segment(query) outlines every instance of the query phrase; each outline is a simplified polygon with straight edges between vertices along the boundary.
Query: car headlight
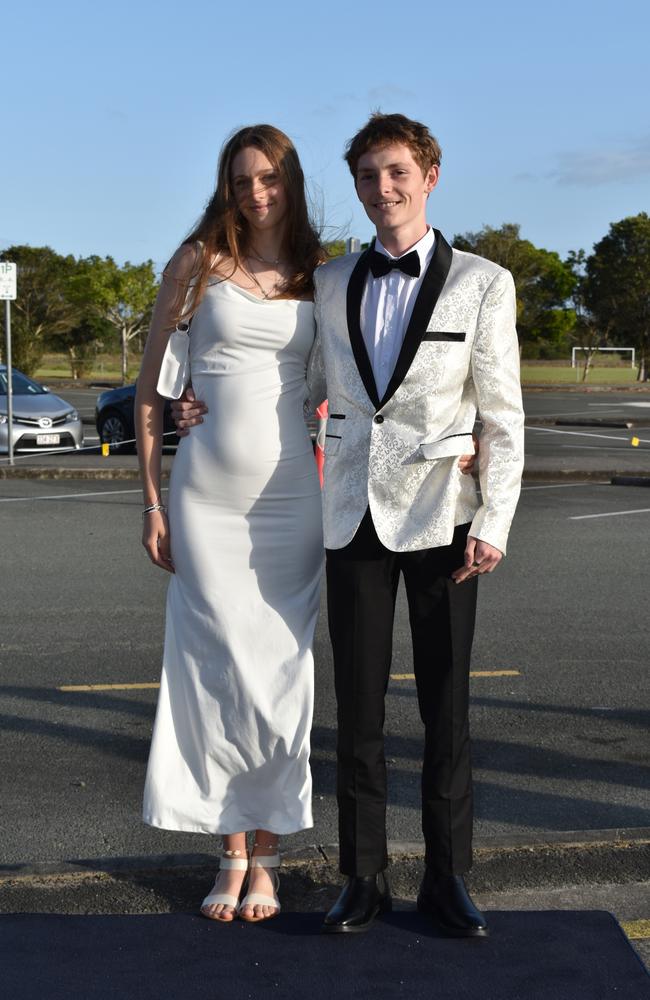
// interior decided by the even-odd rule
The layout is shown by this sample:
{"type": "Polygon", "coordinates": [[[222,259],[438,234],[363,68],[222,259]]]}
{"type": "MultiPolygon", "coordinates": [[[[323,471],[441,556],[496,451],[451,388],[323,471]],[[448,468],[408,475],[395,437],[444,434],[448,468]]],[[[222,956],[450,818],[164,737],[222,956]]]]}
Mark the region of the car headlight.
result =
{"type": "Polygon", "coordinates": [[[75,421],[79,419],[78,411],[74,410],[74,409],[65,414],[66,421],[75,421]]]}

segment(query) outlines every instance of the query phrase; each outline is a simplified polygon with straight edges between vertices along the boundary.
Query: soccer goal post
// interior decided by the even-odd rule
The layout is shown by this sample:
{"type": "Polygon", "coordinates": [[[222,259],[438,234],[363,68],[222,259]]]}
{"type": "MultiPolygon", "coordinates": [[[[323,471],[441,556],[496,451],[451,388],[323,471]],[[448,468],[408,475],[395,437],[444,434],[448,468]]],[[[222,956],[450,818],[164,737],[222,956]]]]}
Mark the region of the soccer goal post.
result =
{"type": "Polygon", "coordinates": [[[578,347],[572,347],[571,367],[575,369],[578,354],[585,356],[597,352],[613,352],[621,354],[624,353],[631,353],[631,367],[636,368],[635,357],[635,348],[605,347],[592,348],[590,349],[578,347]]]}

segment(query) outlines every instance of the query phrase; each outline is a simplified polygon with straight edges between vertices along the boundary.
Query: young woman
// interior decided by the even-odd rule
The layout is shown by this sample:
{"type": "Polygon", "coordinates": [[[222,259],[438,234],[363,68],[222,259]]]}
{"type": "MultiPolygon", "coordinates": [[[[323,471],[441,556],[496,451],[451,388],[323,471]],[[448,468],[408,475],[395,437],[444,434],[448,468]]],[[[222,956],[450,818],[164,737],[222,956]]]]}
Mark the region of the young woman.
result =
{"type": "Polygon", "coordinates": [[[323,554],[319,481],[303,413],[306,365],[314,339],[312,272],[325,256],[307,212],[302,169],[290,139],[270,124],[238,130],[222,148],[216,189],[198,225],[178,249],[165,270],[144,355],[136,396],[137,437],[145,500],[143,544],[154,564],[172,573],[168,592],[163,670],[144,795],[144,820],[155,827],[222,835],[224,852],[214,888],[201,905],[204,916],[221,921],[266,919],[278,913],[278,836],[312,826],[309,745],[313,691],[312,642],[318,607],[323,554]],[[190,320],[190,361],[193,390],[208,406],[207,418],[181,441],[173,465],[167,510],[161,499],[160,476],[163,401],[155,389],[168,337],[179,319],[190,320]],[[249,855],[246,832],[255,832],[249,855]]]}

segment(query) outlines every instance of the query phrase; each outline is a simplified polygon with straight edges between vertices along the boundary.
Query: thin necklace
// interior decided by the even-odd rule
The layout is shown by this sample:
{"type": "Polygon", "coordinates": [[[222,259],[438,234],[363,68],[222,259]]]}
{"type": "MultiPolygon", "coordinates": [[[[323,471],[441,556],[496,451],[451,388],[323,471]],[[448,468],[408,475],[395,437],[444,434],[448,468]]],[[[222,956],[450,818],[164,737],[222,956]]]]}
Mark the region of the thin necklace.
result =
{"type": "Polygon", "coordinates": [[[251,250],[248,255],[252,257],[262,263],[273,266],[277,267],[278,264],[283,263],[287,262],[280,257],[279,257],[274,260],[268,260],[262,257],[255,249],[256,248],[251,247],[251,250]]]}
{"type": "Polygon", "coordinates": [[[247,276],[252,280],[262,294],[263,299],[267,300],[277,291],[280,281],[276,281],[267,292],[264,289],[253,273],[242,266],[242,269],[247,276]]]}

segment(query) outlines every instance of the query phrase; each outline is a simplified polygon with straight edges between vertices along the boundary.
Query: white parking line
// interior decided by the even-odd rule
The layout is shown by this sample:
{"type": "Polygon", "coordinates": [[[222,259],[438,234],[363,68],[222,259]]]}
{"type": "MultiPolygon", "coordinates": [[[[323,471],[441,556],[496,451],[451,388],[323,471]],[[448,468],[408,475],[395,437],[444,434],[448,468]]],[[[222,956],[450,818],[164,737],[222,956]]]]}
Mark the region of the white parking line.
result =
{"type": "MultiPolygon", "coordinates": [[[[548,433],[561,434],[575,436],[584,436],[592,438],[622,441],[630,433],[629,430],[624,431],[622,436],[595,434],[586,432],[570,431],[561,430],[536,426],[531,427],[526,424],[526,430],[548,433]]],[[[650,439],[639,439],[641,443],[645,443],[650,444],[650,439]]]]}
{"type": "Polygon", "coordinates": [[[620,401],[616,403],[606,402],[590,402],[586,405],[590,407],[595,407],[618,410],[620,406],[645,407],[650,406],[650,403],[644,402],[634,402],[620,401]]]}
{"type": "Polygon", "coordinates": [[[643,509],[627,510],[595,514],[572,516],[568,518],[573,520],[584,519],[589,519],[616,516],[621,516],[631,514],[646,513],[650,513],[650,508],[643,509]]]}
{"type": "MultiPolygon", "coordinates": [[[[136,489],[122,490],[113,490],[97,492],[91,492],[72,494],[64,494],[41,496],[0,498],[0,503],[21,501],[26,502],[48,500],[62,500],[74,498],[80,498],[113,495],[141,493],[141,488],[136,489]]],[[[164,487],[162,492],[167,491],[164,487]]]]}
{"type": "Polygon", "coordinates": [[[522,493],[525,490],[535,490],[558,489],[575,488],[599,485],[610,485],[609,481],[591,481],[587,482],[555,484],[528,486],[521,486],[522,493]]]}

